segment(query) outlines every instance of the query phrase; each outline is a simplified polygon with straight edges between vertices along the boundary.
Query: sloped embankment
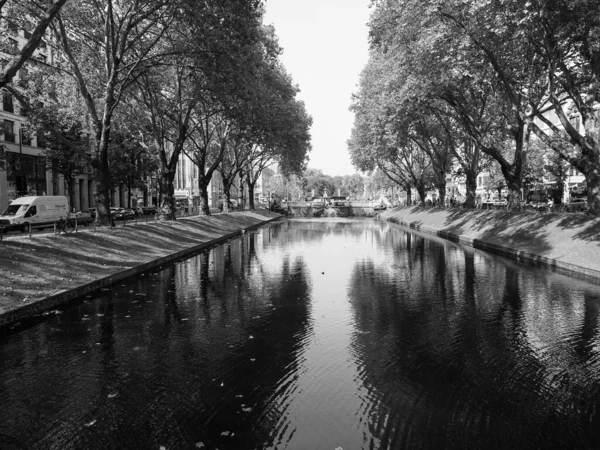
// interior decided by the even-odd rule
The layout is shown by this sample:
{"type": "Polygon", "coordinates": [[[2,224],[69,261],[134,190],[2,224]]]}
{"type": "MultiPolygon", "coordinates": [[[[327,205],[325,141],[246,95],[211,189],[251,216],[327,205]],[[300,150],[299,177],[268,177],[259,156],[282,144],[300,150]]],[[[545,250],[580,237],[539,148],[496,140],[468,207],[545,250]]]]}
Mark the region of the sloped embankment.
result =
{"type": "Polygon", "coordinates": [[[52,234],[36,235],[31,241],[25,236],[6,238],[0,246],[0,326],[41,311],[124,278],[199,250],[203,246],[210,245],[223,238],[227,238],[244,230],[280,217],[280,215],[264,210],[255,210],[209,216],[198,216],[165,223],[143,223],[114,228],[84,229],[78,233],[56,235],[52,234]]]}
{"type": "Polygon", "coordinates": [[[379,217],[454,241],[459,242],[514,258],[589,276],[600,280],[600,218],[594,218],[581,213],[542,213],[527,211],[516,212],[481,210],[449,209],[425,207],[401,207],[385,211],[379,217]]]}

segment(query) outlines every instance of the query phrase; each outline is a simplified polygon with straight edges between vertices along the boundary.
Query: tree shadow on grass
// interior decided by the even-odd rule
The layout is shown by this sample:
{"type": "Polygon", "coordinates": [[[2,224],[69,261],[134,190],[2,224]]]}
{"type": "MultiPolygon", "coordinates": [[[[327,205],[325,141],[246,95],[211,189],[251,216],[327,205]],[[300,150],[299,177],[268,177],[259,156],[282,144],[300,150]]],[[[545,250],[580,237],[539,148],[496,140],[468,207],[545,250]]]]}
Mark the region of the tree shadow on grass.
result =
{"type": "Polygon", "coordinates": [[[600,218],[593,217],[580,213],[568,213],[563,215],[559,215],[557,226],[570,229],[577,228],[581,228],[581,231],[574,235],[574,238],[589,242],[595,242],[600,243],[600,218]]]}
{"type": "Polygon", "coordinates": [[[541,214],[524,211],[520,212],[492,211],[468,210],[455,209],[450,210],[446,219],[444,231],[457,234],[463,234],[467,231],[476,231],[481,233],[477,239],[483,241],[518,250],[522,249],[528,252],[541,255],[553,249],[547,231],[541,231],[549,218],[541,214]]]}

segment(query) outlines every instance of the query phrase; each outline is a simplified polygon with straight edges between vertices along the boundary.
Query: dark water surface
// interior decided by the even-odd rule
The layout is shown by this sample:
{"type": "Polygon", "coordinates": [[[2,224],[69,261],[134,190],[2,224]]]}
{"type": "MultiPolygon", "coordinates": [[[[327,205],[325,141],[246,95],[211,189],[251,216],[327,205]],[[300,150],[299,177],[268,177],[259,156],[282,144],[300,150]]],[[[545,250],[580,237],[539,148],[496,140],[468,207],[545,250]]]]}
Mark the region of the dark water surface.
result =
{"type": "Polygon", "coordinates": [[[600,288],[592,284],[410,233],[395,225],[372,221],[306,221],[275,223],[198,256],[137,278],[0,337],[0,448],[67,449],[334,449],[596,448],[600,447],[600,342],[598,330],[600,288]]]}

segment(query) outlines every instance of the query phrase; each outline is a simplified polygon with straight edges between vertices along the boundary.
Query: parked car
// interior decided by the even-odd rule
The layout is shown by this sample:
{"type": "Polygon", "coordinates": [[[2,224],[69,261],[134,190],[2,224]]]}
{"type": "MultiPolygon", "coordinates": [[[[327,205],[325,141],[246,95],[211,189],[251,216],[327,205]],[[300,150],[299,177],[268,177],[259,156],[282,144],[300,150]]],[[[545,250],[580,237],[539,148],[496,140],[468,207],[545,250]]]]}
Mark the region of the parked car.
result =
{"type": "Polygon", "coordinates": [[[586,211],[588,207],[587,204],[587,200],[583,198],[571,198],[567,204],[566,205],[566,210],[570,212],[581,211],[586,211]]]}
{"type": "Polygon", "coordinates": [[[156,207],[154,206],[143,206],[145,207],[141,207],[142,211],[142,214],[148,215],[152,214],[156,214],[156,207]]]}
{"type": "Polygon", "coordinates": [[[114,220],[131,220],[135,218],[135,214],[132,209],[124,208],[120,208],[115,207],[111,208],[111,215],[114,220]]]}
{"type": "Polygon", "coordinates": [[[121,213],[124,220],[134,220],[136,215],[133,209],[129,208],[122,208],[121,213]]]}
{"type": "Polygon", "coordinates": [[[11,203],[0,215],[0,224],[5,229],[19,229],[23,231],[27,231],[31,228],[41,228],[52,224],[61,218],[66,218],[69,211],[68,199],[64,196],[26,196],[15,199],[11,203]]]}

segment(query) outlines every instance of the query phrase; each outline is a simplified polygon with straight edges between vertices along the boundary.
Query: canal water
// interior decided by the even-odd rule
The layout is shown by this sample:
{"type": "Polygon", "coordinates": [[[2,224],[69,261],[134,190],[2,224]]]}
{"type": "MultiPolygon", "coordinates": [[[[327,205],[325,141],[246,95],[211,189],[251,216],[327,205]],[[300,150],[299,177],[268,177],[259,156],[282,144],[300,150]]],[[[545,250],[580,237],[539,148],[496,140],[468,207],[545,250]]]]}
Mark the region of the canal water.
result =
{"type": "Polygon", "coordinates": [[[341,220],[295,220],[272,224],[186,260],[143,275],[0,335],[0,449],[337,449],[598,448],[600,444],[600,341],[598,331],[600,287],[589,283],[413,233],[388,222],[341,220]]]}

